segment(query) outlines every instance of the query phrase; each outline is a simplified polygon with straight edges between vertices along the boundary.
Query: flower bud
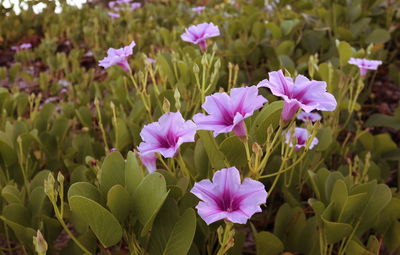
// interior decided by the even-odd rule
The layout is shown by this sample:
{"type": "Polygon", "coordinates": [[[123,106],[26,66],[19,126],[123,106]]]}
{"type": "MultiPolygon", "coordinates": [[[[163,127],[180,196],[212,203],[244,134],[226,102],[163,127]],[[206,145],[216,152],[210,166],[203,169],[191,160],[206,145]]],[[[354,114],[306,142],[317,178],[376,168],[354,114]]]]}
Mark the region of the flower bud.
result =
{"type": "Polygon", "coordinates": [[[196,64],[194,64],[193,68],[193,72],[197,74],[200,72],[199,66],[196,64]]]}
{"type": "Polygon", "coordinates": [[[37,230],[37,235],[35,236],[33,236],[33,242],[35,249],[36,252],[40,255],[45,255],[47,251],[48,247],[48,245],[41,232],[39,231],[41,230],[37,230]]]}

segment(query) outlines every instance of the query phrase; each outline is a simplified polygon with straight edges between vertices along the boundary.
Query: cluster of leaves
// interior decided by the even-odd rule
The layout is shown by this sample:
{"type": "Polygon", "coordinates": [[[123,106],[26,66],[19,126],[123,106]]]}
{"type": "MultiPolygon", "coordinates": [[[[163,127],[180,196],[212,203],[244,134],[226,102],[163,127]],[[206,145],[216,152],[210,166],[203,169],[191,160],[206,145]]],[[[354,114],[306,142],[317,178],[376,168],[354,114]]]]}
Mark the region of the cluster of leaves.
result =
{"type": "MultiPolygon", "coordinates": [[[[255,215],[247,226],[236,226],[235,243],[228,254],[254,253],[272,255],[285,251],[306,254],[395,254],[400,252],[400,206],[399,157],[399,148],[388,133],[372,134],[367,127],[383,124],[394,129],[399,129],[399,114],[392,116],[372,115],[365,124],[362,120],[361,106],[370,98],[370,86],[358,83],[353,78],[357,68],[346,64],[351,56],[387,60],[391,78],[398,81],[396,39],[400,32],[399,4],[381,0],[321,1],[304,0],[264,1],[216,1],[210,1],[201,16],[191,11],[187,1],[146,1],[142,7],[115,20],[108,17],[106,3],[88,4],[79,9],[63,4],[63,13],[55,14],[53,1],[45,1],[49,7],[36,16],[30,8],[17,15],[1,6],[0,52],[6,52],[11,46],[24,42],[32,42],[33,49],[15,53],[0,69],[0,141],[1,235],[6,241],[2,251],[11,254],[17,249],[31,255],[35,250],[32,238],[40,230],[49,246],[48,254],[121,253],[128,250],[133,254],[214,254],[218,249],[218,222],[208,226],[196,214],[194,208],[198,201],[190,192],[193,182],[212,177],[215,170],[235,165],[246,176],[251,175],[250,165],[258,160],[257,155],[270,155],[263,173],[273,176],[288,165],[292,168],[279,180],[262,213],[255,215]],[[319,143],[313,150],[298,152],[291,158],[283,160],[280,147],[284,147],[283,138],[272,139],[279,130],[283,102],[263,90],[270,103],[246,121],[250,145],[254,145],[250,164],[244,143],[232,134],[215,137],[208,131],[199,131],[195,143],[181,146],[181,154],[192,179],[169,172],[161,164],[157,172],[149,174],[133,152],[141,140],[139,134],[143,125],[157,120],[165,112],[179,110],[187,120],[199,111],[202,102],[197,89],[198,84],[207,84],[206,95],[236,87],[254,84],[267,77],[267,72],[283,68],[293,74],[299,73],[327,82],[329,92],[335,95],[339,105],[334,113],[324,113],[324,121],[308,128],[316,132],[319,143]],[[221,34],[204,54],[178,37],[188,25],[211,21],[220,27],[221,34]],[[119,48],[132,40],[137,42],[130,64],[133,71],[132,79],[117,66],[105,70],[97,66],[97,61],[104,57],[109,47],[119,48]],[[359,88],[359,96],[355,96],[352,86],[359,88]],[[156,62],[151,64],[146,57],[154,58],[156,62]]],[[[260,178],[267,188],[274,184],[274,178],[260,178]]],[[[166,163],[171,167],[181,168],[172,160],[166,163]]]]}

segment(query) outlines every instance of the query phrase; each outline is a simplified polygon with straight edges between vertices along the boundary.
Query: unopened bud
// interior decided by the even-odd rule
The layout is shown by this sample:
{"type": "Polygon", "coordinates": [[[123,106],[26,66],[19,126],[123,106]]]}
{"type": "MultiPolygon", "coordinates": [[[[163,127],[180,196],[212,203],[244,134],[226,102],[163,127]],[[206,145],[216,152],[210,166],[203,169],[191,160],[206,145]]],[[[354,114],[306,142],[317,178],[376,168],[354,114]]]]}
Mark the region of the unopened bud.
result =
{"type": "Polygon", "coordinates": [[[178,112],[179,111],[180,111],[181,106],[180,101],[180,93],[177,87],[174,92],[175,106],[178,112]]]}
{"type": "Polygon", "coordinates": [[[196,64],[194,64],[193,69],[194,74],[195,73],[199,73],[200,71],[199,66],[196,64]]]}
{"type": "Polygon", "coordinates": [[[255,141],[252,145],[252,151],[257,154],[258,152],[259,154],[262,150],[261,146],[257,143],[255,141]]]}
{"type": "Polygon", "coordinates": [[[164,99],[162,109],[164,113],[166,113],[170,112],[170,103],[168,99],[164,97],[164,99]]]}
{"type": "Polygon", "coordinates": [[[39,231],[41,230],[37,230],[37,235],[35,236],[33,236],[33,242],[35,249],[36,252],[40,255],[45,255],[47,251],[48,247],[48,245],[41,232],[39,231]]]}
{"type": "Polygon", "coordinates": [[[61,186],[64,182],[64,178],[65,179],[62,173],[60,172],[58,172],[57,176],[57,180],[60,184],[61,186]]]}
{"type": "Polygon", "coordinates": [[[53,173],[49,173],[48,177],[45,181],[44,179],[44,191],[45,193],[51,200],[54,199],[55,195],[54,184],[55,184],[55,180],[52,174],[53,173]]]}

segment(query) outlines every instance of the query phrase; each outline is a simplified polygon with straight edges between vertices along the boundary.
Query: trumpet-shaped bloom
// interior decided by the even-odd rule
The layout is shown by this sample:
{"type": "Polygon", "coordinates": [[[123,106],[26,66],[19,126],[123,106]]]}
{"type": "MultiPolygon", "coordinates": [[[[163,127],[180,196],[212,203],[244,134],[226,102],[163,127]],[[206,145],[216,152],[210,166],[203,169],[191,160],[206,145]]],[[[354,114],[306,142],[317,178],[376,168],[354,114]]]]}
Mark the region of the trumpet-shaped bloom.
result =
{"type": "Polygon", "coordinates": [[[312,121],[310,122],[315,122],[319,120],[321,120],[321,115],[317,113],[309,112],[311,113],[302,112],[298,114],[297,119],[304,121],[302,122],[312,121]]]}
{"type": "Polygon", "coordinates": [[[147,169],[149,173],[153,173],[157,169],[156,164],[157,157],[156,157],[155,153],[150,153],[146,154],[138,153],[140,159],[143,164],[147,169]]]}
{"type": "Polygon", "coordinates": [[[212,181],[205,179],[195,184],[191,191],[195,195],[201,200],[196,208],[200,216],[208,225],[221,219],[225,219],[234,223],[245,224],[252,216],[254,214],[261,211],[260,205],[265,203],[268,195],[263,184],[260,182],[246,177],[241,184],[241,181],[239,171],[234,167],[219,170],[214,175],[212,181]]]}
{"type": "Polygon", "coordinates": [[[117,65],[123,68],[124,71],[129,71],[130,69],[128,62],[128,58],[133,52],[133,48],[136,44],[133,40],[129,45],[119,49],[110,48],[107,52],[108,56],[103,59],[99,61],[99,65],[105,68],[109,68],[110,66],[117,65]]]}
{"type": "Polygon", "coordinates": [[[174,157],[182,143],[190,142],[194,142],[196,130],[196,125],[191,121],[185,121],[180,112],[171,112],[163,115],[159,118],[158,122],[154,122],[144,126],[140,134],[143,141],[138,147],[139,152],[142,156],[149,156],[149,154],[159,153],[166,158],[174,157]]]}
{"type": "Polygon", "coordinates": [[[206,97],[205,101],[202,107],[209,115],[207,115],[200,113],[196,114],[193,118],[199,130],[210,130],[214,131],[214,137],[221,133],[226,133],[234,131],[237,136],[246,136],[246,131],[244,119],[252,116],[255,110],[260,109],[267,100],[262,96],[258,94],[258,88],[255,86],[248,87],[236,88],[231,89],[230,96],[226,93],[216,93],[206,97]]]}
{"type": "Polygon", "coordinates": [[[15,46],[11,47],[11,49],[17,52],[22,50],[26,50],[32,48],[32,44],[30,43],[24,43],[18,46],[15,46]]]}
{"type": "Polygon", "coordinates": [[[297,76],[294,82],[293,82],[292,78],[284,76],[282,71],[280,70],[269,73],[269,80],[265,79],[256,86],[261,87],[266,87],[270,89],[272,93],[276,96],[282,97],[285,101],[282,113],[282,119],[286,121],[291,120],[299,108],[301,108],[308,113],[314,110],[331,111],[335,110],[337,103],[333,95],[326,91],[326,83],[322,81],[309,80],[309,79],[302,75],[297,76]]]}
{"type": "Polygon", "coordinates": [[[198,12],[196,13],[200,14],[204,11],[206,7],[204,6],[200,6],[196,7],[190,9],[194,12],[198,12]]]}
{"type": "MultiPolygon", "coordinates": [[[[307,129],[301,128],[295,128],[295,129],[292,135],[290,132],[287,132],[286,135],[286,144],[287,144],[291,147],[293,147],[293,140],[295,137],[297,141],[295,145],[295,149],[298,150],[301,148],[306,146],[307,142],[307,141],[310,136],[307,129]]],[[[311,149],[316,145],[317,145],[319,141],[315,136],[311,142],[309,148],[310,149],[311,149]]]]}
{"type": "Polygon", "coordinates": [[[185,31],[186,32],[181,35],[181,39],[184,41],[190,42],[194,44],[198,44],[201,50],[206,50],[207,46],[206,40],[209,38],[219,36],[220,34],[219,28],[211,22],[212,23],[202,23],[197,25],[193,25],[186,29],[185,31]]]}
{"type": "Polygon", "coordinates": [[[382,61],[374,60],[363,59],[357,58],[350,58],[350,60],[348,62],[349,64],[356,65],[359,67],[361,76],[365,76],[367,74],[367,70],[377,70],[378,66],[382,64],[382,61]]]}

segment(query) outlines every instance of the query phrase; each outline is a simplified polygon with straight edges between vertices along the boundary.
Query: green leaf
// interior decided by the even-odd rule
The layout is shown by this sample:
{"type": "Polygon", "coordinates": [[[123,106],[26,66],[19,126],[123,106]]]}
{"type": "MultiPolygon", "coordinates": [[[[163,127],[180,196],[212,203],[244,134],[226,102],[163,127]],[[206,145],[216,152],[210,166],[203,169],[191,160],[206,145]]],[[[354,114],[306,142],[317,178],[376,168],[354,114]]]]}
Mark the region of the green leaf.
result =
{"type": "Polygon", "coordinates": [[[349,236],[353,228],[350,224],[334,222],[329,221],[322,217],[323,225],[323,229],[326,236],[327,242],[327,244],[333,244],[340,241],[341,240],[346,237],[349,236]]]}
{"type": "Polygon", "coordinates": [[[121,154],[117,151],[118,152],[113,152],[107,155],[101,167],[101,171],[100,190],[106,195],[108,191],[114,185],[118,184],[125,185],[125,161],[121,154]]]}
{"type": "Polygon", "coordinates": [[[372,114],[368,119],[365,124],[366,127],[383,127],[392,128],[398,130],[400,129],[400,117],[398,116],[390,116],[382,114],[372,114]]]}
{"type": "Polygon", "coordinates": [[[105,247],[109,247],[116,244],[121,240],[123,231],[121,226],[116,218],[110,212],[100,205],[94,201],[90,199],[80,196],[72,196],[69,200],[69,204],[72,211],[84,220],[85,220],[101,243],[105,247]]]}
{"type": "Polygon", "coordinates": [[[127,146],[131,143],[132,139],[125,121],[122,119],[121,118],[117,118],[117,126],[114,126],[115,132],[116,133],[115,140],[115,149],[116,147],[118,151],[122,151],[127,146]]]}
{"type": "Polygon", "coordinates": [[[379,28],[378,28],[374,30],[369,34],[366,39],[365,39],[367,43],[384,43],[390,40],[390,33],[386,30],[379,28]]]}
{"type": "Polygon", "coordinates": [[[36,129],[40,132],[46,131],[49,124],[51,122],[49,121],[55,110],[55,105],[50,103],[48,103],[44,105],[42,109],[39,113],[34,120],[34,125],[36,129]]]}
{"type": "Polygon", "coordinates": [[[367,193],[359,193],[354,195],[348,196],[347,200],[343,208],[342,213],[342,220],[343,222],[347,222],[352,216],[357,217],[361,214],[363,209],[364,209],[366,204],[368,200],[367,193]]]}
{"type": "Polygon", "coordinates": [[[316,136],[317,137],[319,142],[318,143],[315,149],[320,151],[324,151],[328,149],[332,142],[333,133],[331,128],[329,127],[324,127],[319,130],[316,136]]]}
{"type": "Polygon", "coordinates": [[[394,143],[391,137],[388,133],[383,133],[374,136],[374,150],[378,155],[384,153],[385,153],[396,150],[398,148],[396,144],[397,143],[394,143]]]}
{"type": "Polygon", "coordinates": [[[92,119],[90,110],[87,107],[83,106],[82,106],[77,109],[75,109],[75,113],[81,124],[86,127],[91,128],[92,124],[92,119]]]}
{"type": "Polygon", "coordinates": [[[165,177],[159,173],[155,172],[148,175],[141,181],[134,194],[132,203],[134,212],[143,226],[142,233],[143,237],[151,228],[154,220],[157,214],[164,202],[168,194],[166,187],[165,177]]]}
{"type": "Polygon", "coordinates": [[[176,85],[176,81],[174,73],[172,69],[172,67],[171,58],[169,53],[159,53],[156,58],[156,62],[159,67],[162,74],[167,77],[168,82],[172,85],[176,85]]]}
{"type": "Polygon", "coordinates": [[[348,194],[347,187],[344,181],[340,179],[338,179],[335,183],[333,187],[333,189],[331,193],[330,202],[333,203],[332,214],[332,218],[337,219],[338,219],[344,207],[348,197],[348,194]]]}
{"type": "Polygon", "coordinates": [[[220,150],[216,142],[214,137],[213,137],[211,132],[209,131],[200,130],[197,133],[199,136],[202,143],[207,154],[212,167],[215,169],[221,169],[225,167],[225,157],[223,153],[220,150]]]}
{"type": "Polygon", "coordinates": [[[292,54],[295,47],[295,45],[293,41],[287,40],[282,42],[281,42],[276,49],[277,56],[278,55],[285,55],[290,56],[292,54]]]}
{"type": "Polygon", "coordinates": [[[67,194],[68,200],[73,196],[81,196],[92,200],[100,203],[101,199],[100,193],[94,185],[88,182],[74,182],[70,187],[67,194]]]}
{"type": "Polygon", "coordinates": [[[244,145],[236,136],[233,136],[226,138],[220,145],[221,150],[224,154],[231,165],[237,167],[246,166],[247,162],[246,153],[244,145]]]}
{"type": "Polygon", "coordinates": [[[33,178],[30,183],[30,185],[29,187],[31,191],[37,187],[42,186],[43,186],[44,182],[44,180],[48,178],[49,173],[52,173],[48,170],[43,170],[39,172],[33,177],[33,178]]]}
{"type": "Polygon", "coordinates": [[[6,200],[8,204],[15,203],[23,205],[23,202],[24,200],[22,195],[16,186],[12,185],[6,185],[1,191],[1,193],[2,197],[6,200]]]}
{"type": "Polygon", "coordinates": [[[257,115],[251,127],[251,133],[254,138],[259,144],[263,144],[265,142],[267,135],[267,129],[270,125],[275,129],[279,124],[280,117],[284,102],[282,101],[275,101],[263,107],[263,108],[257,115]]]}
{"type": "Polygon", "coordinates": [[[30,212],[32,216],[37,217],[39,220],[43,214],[45,215],[49,215],[52,208],[51,207],[50,201],[44,191],[44,189],[41,185],[40,187],[36,187],[30,194],[28,207],[30,212]]]}
{"type": "Polygon", "coordinates": [[[341,41],[338,45],[339,57],[340,61],[340,65],[343,66],[347,64],[348,64],[349,59],[352,57],[353,51],[353,50],[349,43],[345,42],[346,41],[341,41]]]}
{"type": "Polygon", "coordinates": [[[174,227],[166,245],[163,255],[183,255],[187,254],[192,244],[196,228],[196,215],[193,209],[189,208],[184,213],[178,220],[174,227]]]}
{"type": "Polygon", "coordinates": [[[368,251],[363,245],[359,243],[354,240],[351,240],[348,245],[346,251],[346,255],[366,255],[375,254],[368,251]]]}
{"type": "Polygon", "coordinates": [[[256,241],[256,247],[257,255],[277,255],[282,253],[284,249],[284,246],[281,240],[273,234],[269,232],[264,231],[260,231],[255,237],[256,241]]]}
{"type": "Polygon", "coordinates": [[[129,214],[130,212],[131,204],[130,206],[131,198],[129,194],[123,186],[119,185],[115,185],[108,191],[107,198],[107,205],[110,210],[118,220],[122,223],[123,223],[129,214]]]}
{"type": "Polygon", "coordinates": [[[197,174],[197,178],[202,179],[204,179],[208,177],[210,165],[207,153],[201,140],[202,139],[198,139],[196,142],[194,152],[194,161],[195,169],[197,174]]]}
{"type": "Polygon", "coordinates": [[[29,227],[30,216],[28,209],[27,209],[21,205],[17,204],[12,204],[4,207],[2,214],[3,214],[0,218],[2,220],[13,230],[18,240],[23,244],[29,247],[32,246],[32,239],[36,232],[35,230],[29,227]]]}
{"type": "Polygon", "coordinates": [[[9,141],[10,139],[5,133],[0,131],[0,154],[2,159],[6,165],[6,166],[10,166],[15,163],[17,162],[17,154],[14,150],[11,141],[9,141]]]}
{"type": "Polygon", "coordinates": [[[153,229],[150,240],[149,247],[149,254],[154,255],[162,254],[164,250],[169,237],[176,223],[179,218],[179,211],[177,203],[171,196],[168,196],[158,214],[154,222],[153,229]]]}
{"type": "Polygon", "coordinates": [[[269,22],[265,25],[266,27],[272,34],[273,38],[279,40],[282,36],[281,30],[275,23],[269,22]]]}
{"type": "Polygon", "coordinates": [[[289,35],[293,29],[300,21],[298,19],[294,19],[292,20],[284,20],[281,24],[281,28],[283,35],[289,35]]]}
{"type": "Polygon", "coordinates": [[[286,69],[290,72],[293,73],[295,70],[295,64],[292,59],[288,56],[283,54],[284,55],[279,55],[279,60],[282,67],[286,69]]]}
{"type": "Polygon", "coordinates": [[[125,164],[125,184],[126,188],[130,194],[134,193],[137,187],[144,177],[143,171],[142,170],[135,155],[132,151],[128,151],[127,158],[125,164]]]}

